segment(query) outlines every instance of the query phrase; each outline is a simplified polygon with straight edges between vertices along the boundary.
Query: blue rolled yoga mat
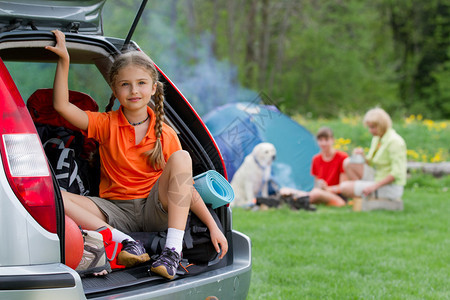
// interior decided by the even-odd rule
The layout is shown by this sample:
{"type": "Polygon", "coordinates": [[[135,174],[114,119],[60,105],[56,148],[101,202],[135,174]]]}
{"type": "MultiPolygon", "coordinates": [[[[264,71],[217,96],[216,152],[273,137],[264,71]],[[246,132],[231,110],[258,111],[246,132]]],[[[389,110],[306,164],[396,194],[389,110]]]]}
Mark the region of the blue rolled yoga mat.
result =
{"type": "Polygon", "coordinates": [[[235,195],[233,190],[229,182],[218,172],[213,170],[210,170],[205,172],[194,177],[194,186],[206,204],[211,204],[213,209],[231,203],[234,199],[235,195]]]}

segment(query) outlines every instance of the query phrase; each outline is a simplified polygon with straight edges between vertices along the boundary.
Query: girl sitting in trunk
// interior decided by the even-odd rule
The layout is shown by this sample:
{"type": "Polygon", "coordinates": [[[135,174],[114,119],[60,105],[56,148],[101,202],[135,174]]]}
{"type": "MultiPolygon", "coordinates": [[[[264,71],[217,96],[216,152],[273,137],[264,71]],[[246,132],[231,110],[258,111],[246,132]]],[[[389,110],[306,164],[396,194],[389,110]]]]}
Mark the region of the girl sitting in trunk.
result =
{"type": "Polygon", "coordinates": [[[87,197],[62,191],[65,213],[84,229],[95,230],[104,226],[111,229],[114,241],[123,243],[123,250],[119,253],[118,262],[126,266],[130,266],[150,260],[141,242],[134,240],[125,233],[136,231],[160,231],[168,229],[167,241],[163,252],[151,267],[152,271],[171,280],[174,276],[181,258],[182,242],[188,214],[190,209],[208,226],[213,244],[218,252],[222,251],[220,258],[224,257],[228,249],[227,241],[215,222],[198,193],[193,187],[191,158],[187,151],[182,150],[177,136],[173,129],[164,123],[163,97],[163,85],[158,79],[158,73],[151,59],[140,51],[129,52],[117,57],[110,71],[109,78],[110,87],[121,105],[118,110],[104,113],[83,111],[68,101],[68,76],[70,60],[65,43],[65,36],[61,31],[55,30],[56,46],[45,47],[59,56],[54,83],[53,106],[57,112],[73,125],[81,129],[85,135],[98,141],[101,163],[101,173],[99,197],[87,197]],[[155,113],[148,105],[152,97],[155,103],[155,113]]]}

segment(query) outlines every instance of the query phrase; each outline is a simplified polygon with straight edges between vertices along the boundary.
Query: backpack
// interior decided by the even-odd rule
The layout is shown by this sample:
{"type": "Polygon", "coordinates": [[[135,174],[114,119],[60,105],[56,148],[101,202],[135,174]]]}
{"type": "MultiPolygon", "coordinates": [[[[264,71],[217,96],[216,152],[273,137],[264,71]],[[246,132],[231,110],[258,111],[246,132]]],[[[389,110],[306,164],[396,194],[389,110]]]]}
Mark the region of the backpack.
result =
{"type": "Polygon", "coordinates": [[[55,173],[58,182],[61,188],[69,192],[81,195],[97,195],[99,182],[99,161],[97,153],[97,144],[92,140],[86,141],[85,137],[79,131],[75,131],[62,127],[56,127],[49,125],[36,123],[35,125],[43,145],[47,158],[55,173]]]}
{"type": "Polygon", "coordinates": [[[43,145],[47,158],[53,169],[54,170],[56,179],[63,190],[73,193],[85,196],[85,195],[89,195],[90,191],[89,182],[86,174],[81,171],[86,170],[85,162],[77,158],[74,149],[69,147],[62,139],[56,138],[49,138],[43,145]]]}
{"type": "Polygon", "coordinates": [[[119,243],[112,241],[112,234],[110,229],[104,226],[96,230],[87,230],[83,229],[79,226],[83,237],[84,247],[83,256],[82,254],[81,260],[75,270],[83,277],[92,275],[105,269],[109,273],[116,269],[122,269],[126,267],[118,264],[117,259],[118,255],[122,249],[122,243],[119,243]]]}
{"type": "Polygon", "coordinates": [[[84,230],[80,228],[83,237],[84,247],[83,254],[80,262],[76,268],[76,270],[82,277],[91,275],[95,273],[100,272],[104,270],[108,273],[111,273],[112,270],[110,262],[107,255],[106,247],[106,243],[104,243],[104,235],[98,232],[99,231],[84,230]]]}
{"type": "MultiPolygon", "coordinates": [[[[70,192],[82,195],[98,195],[99,175],[99,163],[97,150],[98,146],[96,142],[92,139],[85,138],[79,129],[75,127],[68,122],[58,113],[53,109],[53,89],[37,89],[28,99],[26,105],[38,132],[49,162],[56,174],[58,182],[63,189],[70,192]]],[[[93,111],[98,111],[98,105],[89,95],[75,91],[69,91],[69,101],[81,109],[93,111]]]]}

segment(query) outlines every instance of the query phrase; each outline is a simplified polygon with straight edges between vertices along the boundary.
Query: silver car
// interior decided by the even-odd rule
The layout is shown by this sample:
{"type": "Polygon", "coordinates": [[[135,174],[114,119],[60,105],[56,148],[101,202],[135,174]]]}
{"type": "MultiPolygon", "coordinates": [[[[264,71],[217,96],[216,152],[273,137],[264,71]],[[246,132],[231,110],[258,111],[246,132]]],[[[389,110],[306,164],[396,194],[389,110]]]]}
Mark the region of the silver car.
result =
{"type": "MultiPolygon", "coordinates": [[[[98,83],[90,78],[84,78],[84,82],[101,90],[109,90],[104,78],[115,55],[128,48],[138,49],[138,45],[129,39],[102,36],[101,11],[105,0],[77,1],[22,1],[0,1],[0,225],[0,299],[204,299],[209,296],[215,296],[221,299],[245,299],[250,285],[251,271],[251,247],[249,237],[232,229],[231,209],[225,206],[216,209],[231,249],[222,262],[210,265],[201,274],[180,277],[170,281],[149,275],[145,266],[112,272],[104,277],[89,277],[81,278],[77,272],[65,264],[65,243],[64,210],[58,184],[49,166],[40,140],[26,104],[26,100],[29,87],[43,88],[42,82],[53,82],[56,56],[43,48],[47,45],[55,45],[54,35],[49,31],[58,28],[66,33],[67,46],[76,75],[83,78],[85,68],[94,69],[102,82],[98,83]]],[[[165,86],[167,120],[178,134],[182,145],[192,155],[194,175],[213,169],[226,176],[223,160],[213,139],[199,116],[181,93],[164,73],[160,70],[165,86]]]]}

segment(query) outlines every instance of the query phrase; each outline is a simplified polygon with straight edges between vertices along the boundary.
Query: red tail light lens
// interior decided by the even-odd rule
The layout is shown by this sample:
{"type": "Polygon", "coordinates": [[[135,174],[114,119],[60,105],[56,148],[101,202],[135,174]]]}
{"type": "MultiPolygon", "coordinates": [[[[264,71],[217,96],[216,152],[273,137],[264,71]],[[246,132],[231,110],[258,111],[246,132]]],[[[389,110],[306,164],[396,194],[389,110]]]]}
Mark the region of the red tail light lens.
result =
{"type": "Polygon", "coordinates": [[[15,194],[22,204],[34,219],[44,228],[53,233],[57,233],[55,198],[52,179],[44,152],[35,128],[24,102],[3,62],[0,60],[0,110],[2,114],[0,121],[0,150],[3,163],[7,178],[15,194]]]}

